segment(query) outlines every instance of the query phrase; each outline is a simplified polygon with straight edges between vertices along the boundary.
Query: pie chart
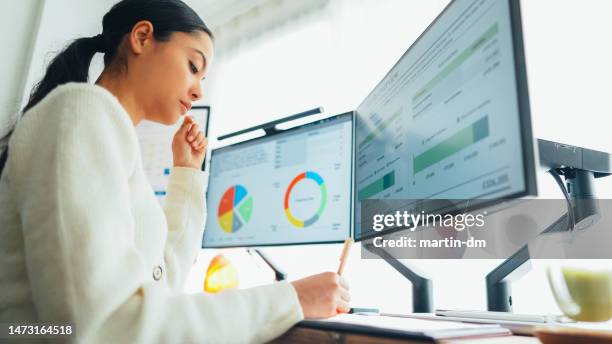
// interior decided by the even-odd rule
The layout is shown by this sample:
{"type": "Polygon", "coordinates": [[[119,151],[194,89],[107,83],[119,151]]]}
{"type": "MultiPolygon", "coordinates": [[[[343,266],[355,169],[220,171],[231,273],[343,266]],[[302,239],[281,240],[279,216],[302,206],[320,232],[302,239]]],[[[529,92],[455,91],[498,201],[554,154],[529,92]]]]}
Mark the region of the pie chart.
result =
{"type": "Polygon", "coordinates": [[[223,231],[230,234],[238,231],[249,222],[252,214],[253,204],[253,199],[248,193],[247,189],[241,185],[234,185],[225,191],[219,203],[218,212],[218,221],[223,231]]]}

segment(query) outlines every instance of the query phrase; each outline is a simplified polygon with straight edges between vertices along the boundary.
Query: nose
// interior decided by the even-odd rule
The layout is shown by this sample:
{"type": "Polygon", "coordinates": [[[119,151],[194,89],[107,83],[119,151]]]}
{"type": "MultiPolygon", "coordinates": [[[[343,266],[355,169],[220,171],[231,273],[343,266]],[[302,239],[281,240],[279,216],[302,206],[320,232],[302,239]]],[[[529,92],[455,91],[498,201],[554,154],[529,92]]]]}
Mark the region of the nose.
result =
{"type": "Polygon", "coordinates": [[[194,85],[191,90],[191,100],[194,101],[200,100],[202,97],[201,84],[198,80],[194,85]]]}

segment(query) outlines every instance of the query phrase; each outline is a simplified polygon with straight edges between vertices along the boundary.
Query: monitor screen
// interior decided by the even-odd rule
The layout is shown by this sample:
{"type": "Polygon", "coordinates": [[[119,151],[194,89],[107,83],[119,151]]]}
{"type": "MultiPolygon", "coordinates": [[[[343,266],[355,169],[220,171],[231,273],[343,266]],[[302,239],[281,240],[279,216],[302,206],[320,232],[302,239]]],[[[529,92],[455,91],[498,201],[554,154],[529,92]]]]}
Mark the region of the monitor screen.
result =
{"type": "Polygon", "coordinates": [[[207,193],[208,213],[202,247],[236,247],[341,242],[350,235],[350,228],[352,204],[351,184],[352,166],[352,113],[347,113],[271,135],[213,150],[211,154],[209,183],[207,193]]]}
{"type": "Polygon", "coordinates": [[[392,199],[421,200],[439,199],[470,200],[472,206],[490,204],[498,199],[519,197],[535,193],[535,179],[534,158],[518,1],[456,0],[451,2],[409,49],[358,107],[355,116],[355,237],[359,240],[372,235],[371,229],[361,229],[361,202],[366,199],[392,199]]]}

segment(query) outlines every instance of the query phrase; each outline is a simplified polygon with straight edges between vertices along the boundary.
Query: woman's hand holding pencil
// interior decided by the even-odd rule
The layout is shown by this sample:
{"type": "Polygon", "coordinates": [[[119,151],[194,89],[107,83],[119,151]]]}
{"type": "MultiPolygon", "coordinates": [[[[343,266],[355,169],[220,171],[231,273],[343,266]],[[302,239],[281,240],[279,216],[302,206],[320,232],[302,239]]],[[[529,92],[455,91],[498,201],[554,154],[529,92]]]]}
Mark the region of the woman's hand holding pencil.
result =
{"type": "Polygon", "coordinates": [[[350,303],[349,287],[345,280],[340,276],[333,272],[326,272],[315,275],[291,282],[297,293],[299,301],[303,311],[304,318],[325,318],[333,316],[339,313],[346,313],[350,310],[349,301],[350,303]]]}
{"type": "Polygon", "coordinates": [[[339,313],[348,313],[350,309],[349,303],[350,301],[349,286],[342,276],[352,241],[349,237],[345,242],[343,251],[342,251],[338,273],[327,272],[307,277],[303,279],[291,282],[297,293],[305,318],[325,318],[333,316],[339,313]]]}

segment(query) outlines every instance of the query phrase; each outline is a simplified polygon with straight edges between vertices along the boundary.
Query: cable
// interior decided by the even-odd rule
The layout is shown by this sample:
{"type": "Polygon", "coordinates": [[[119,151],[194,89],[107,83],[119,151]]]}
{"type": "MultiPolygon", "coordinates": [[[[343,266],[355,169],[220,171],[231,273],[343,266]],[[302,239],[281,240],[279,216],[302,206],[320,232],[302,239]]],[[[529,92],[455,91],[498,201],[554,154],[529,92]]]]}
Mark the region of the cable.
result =
{"type": "Polygon", "coordinates": [[[573,231],[575,224],[574,209],[568,192],[557,170],[556,169],[552,169],[548,171],[553,177],[562,191],[567,202],[568,214],[568,231],[573,231]]]}

